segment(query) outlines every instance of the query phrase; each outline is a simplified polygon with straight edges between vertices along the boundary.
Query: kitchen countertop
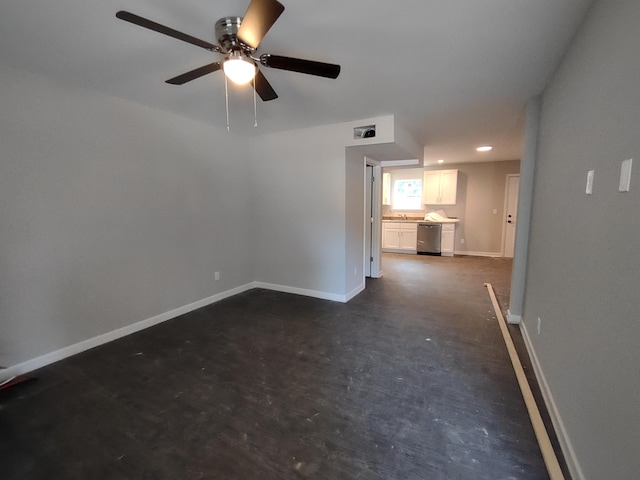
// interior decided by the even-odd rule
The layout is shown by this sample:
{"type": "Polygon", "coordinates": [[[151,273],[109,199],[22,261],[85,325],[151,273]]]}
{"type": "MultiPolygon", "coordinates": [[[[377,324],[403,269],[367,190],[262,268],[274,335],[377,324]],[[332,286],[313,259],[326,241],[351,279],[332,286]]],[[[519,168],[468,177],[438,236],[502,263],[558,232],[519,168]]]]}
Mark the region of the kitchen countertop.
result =
{"type": "Polygon", "coordinates": [[[454,223],[458,223],[460,220],[456,218],[448,218],[448,219],[436,222],[424,220],[425,219],[397,219],[383,218],[381,222],[386,223],[390,222],[397,223],[416,223],[435,224],[454,223]]]}
{"type": "Polygon", "coordinates": [[[407,219],[396,217],[398,218],[390,217],[383,217],[382,220],[384,222],[419,222],[424,220],[421,218],[407,218],[407,219]]]}

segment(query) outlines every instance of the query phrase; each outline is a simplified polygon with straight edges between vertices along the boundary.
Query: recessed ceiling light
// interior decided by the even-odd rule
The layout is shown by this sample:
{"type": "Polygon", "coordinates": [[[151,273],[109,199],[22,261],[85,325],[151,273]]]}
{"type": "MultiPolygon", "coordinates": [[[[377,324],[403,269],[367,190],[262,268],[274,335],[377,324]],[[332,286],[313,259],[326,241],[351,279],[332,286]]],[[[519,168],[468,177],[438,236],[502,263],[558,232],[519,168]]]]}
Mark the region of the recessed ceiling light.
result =
{"type": "Polygon", "coordinates": [[[486,146],[481,146],[476,148],[477,151],[480,152],[486,152],[492,150],[493,147],[489,145],[484,145],[486,146]]]}
{"type": "Polygon", "coordinates": [[[438,162],[439,163],[444,163],[444,160],[443,159],[439,159],[438,162]]]}

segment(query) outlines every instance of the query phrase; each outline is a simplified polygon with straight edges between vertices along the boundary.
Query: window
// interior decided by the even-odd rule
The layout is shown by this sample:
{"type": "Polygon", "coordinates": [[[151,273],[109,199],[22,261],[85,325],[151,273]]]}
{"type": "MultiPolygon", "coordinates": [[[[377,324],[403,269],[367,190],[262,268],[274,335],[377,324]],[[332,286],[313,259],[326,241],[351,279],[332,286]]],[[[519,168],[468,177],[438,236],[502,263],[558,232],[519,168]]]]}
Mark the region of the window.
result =
{"type": "Polygon", "coordinates": [[[393,202],[392,208],[395,210],[421,210],[422,180],[420,179],[399,179],[394,181],[393,202]]]}

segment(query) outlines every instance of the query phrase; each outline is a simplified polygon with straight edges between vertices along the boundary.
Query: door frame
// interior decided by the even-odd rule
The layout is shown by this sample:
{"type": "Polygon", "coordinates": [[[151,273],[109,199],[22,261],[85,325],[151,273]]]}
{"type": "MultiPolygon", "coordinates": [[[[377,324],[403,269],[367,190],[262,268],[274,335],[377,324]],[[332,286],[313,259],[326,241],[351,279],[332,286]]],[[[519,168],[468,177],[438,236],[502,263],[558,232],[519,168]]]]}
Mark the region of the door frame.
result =
{"type": "MultiPolygon", "coordinates": [[[[365,210],[364,214],[365,228],[365,245],[363,259],[363,272],[369,272],[368,263],[370,267],[370,278],[379,278],[382,276],[381,265],[381,253],[382,197],[382,168],[379,162],[365,156],[365,182],[368,182],[368,169],[371,168],[372,177],[370,193],[370,200],[365,198],[365,210]]],[[[368,189],[365,185],[365,195],[366,197],[368,189]]]]}

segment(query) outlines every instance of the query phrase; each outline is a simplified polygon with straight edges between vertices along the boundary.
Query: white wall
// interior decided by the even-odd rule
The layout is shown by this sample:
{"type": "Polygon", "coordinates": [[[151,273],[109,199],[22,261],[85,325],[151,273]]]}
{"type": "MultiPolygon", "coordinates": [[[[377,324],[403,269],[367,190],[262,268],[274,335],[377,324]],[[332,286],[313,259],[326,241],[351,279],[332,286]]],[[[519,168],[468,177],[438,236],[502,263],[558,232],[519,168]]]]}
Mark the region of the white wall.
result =
{"type": "Polygon", "coordinates": [[[0,364],[13,365],[164,312],[253,280],[249,214],[251,199],[247,194],[248,172],[246,149],[235,139],[206,125],[111,97],[84,91],[5,67],[0,67],[0,276],[0,364]],[[215,283],[213,271],[221,271],[222,279],[215,283]]]}
{"type": "MultiPolygon", "coordinates": [[[[90,92],[2,66],[0,73],[0,155],[0,268],[0,362],[22,372],[130,332],[238,290],[258,286],[343,301],[364,289],[364,155],[353,146],[349,157],[345,148],[353,138],[353,122],[255,137],[238,137],[204,124],[97,93],[90,92]],[[221,280],[215,281],[215,271],[221,272],[221,280]]],[[[393,116],[377,118],[381,140],[393,139],[393,116]]]]}
{"type": "Polygon", "coordinates": [[[549,390],[550,399],[573,450],[574,477],[592,480],[637,478],[640,470],[640,369],[640,256],[637,249],[640,244],[640,40],[640,3],[636,0],[608,0],[596,2],[549,86],[544,92],[536,173],[524,307],[524,327],[549,390]],[[631,192],[617,192],[621,160],[635,158],[631,192]],[[589,169],[595,169],[594,195],[585,195],[586,174],[589,169]],[[538,336],[536,325],[538,316],[541,320],[541,330],[538,336]]]}
{"type": "Polygon", "coordinates": [[[251,181],[254,194],[254,220],[252,230],[256,281],[291,287],[329,298],[345,295],[345,156],[344,125],[329,126],[278,133],[259,137],[252,142],[251,181]]]}

